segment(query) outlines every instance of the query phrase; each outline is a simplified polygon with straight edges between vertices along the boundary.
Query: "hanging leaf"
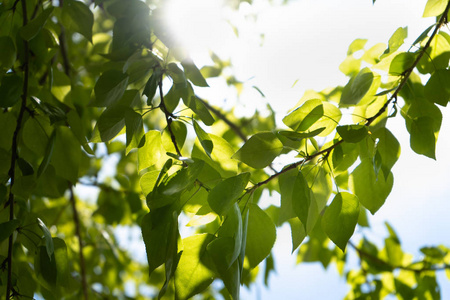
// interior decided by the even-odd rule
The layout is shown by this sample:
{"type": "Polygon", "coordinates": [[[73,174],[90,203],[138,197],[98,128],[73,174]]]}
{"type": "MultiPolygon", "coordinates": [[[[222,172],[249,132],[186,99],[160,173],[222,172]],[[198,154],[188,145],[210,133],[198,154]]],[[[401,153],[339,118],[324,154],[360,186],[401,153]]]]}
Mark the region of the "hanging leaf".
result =
{"type": "MultiPolygon", "coordinates": [[[[6,69],[6,70],[10,69],[13,65],[16,59],[16,48],[12,39],[8,36],[0,36],[0,69],[6,69]]],[[[3,99],[2,102],[4,101],[3,99]]]]}
{"type": "Polygon", "coordinates": [[[189,59],[186,59],[180,63],[183,66],[185,75],[194,85],[202,87],[208,87],[208,85],[205,79],[198,68],[196,66],[193,61],[189,59]]]}
{"type": "Polygon", "coordinates": [[[41,219],[37,218],[37,222],[42,231],[44,235],[45,245],[46,251],[48,255],[48,258],[51,259],[54,252],[54,246],[52,237],[50,232],[43,221],[41,219]]]}
{"type": "Polygon", "coordinates": [[[367,126],[363,125],[345,125],[341,126],[338,126],[336,129],[337,131],[344,141],[351,143],[357,143],[366,138],[368,134],[368,130],[367,126]]]}
{"type": "Polygon", "coordinates": [[[374,80],[374,76],[372,72],[371,72],[369,68],[364,68],[354,77],[352,78],[344,88],[341,95],[340,104],[347,106],[350,105],[357,105],[369,91],[371,87],[374,80]]]}
{"type": "Polygon", "coordinates": [[[306,226],[308,221],[308,216],[312,200],[310,194],[310,189],[308,186],[308,184],[303,175],[302,172],[298,172],[293,186],[292,195],[292,206],[293,210],[302,223],[306,230],[306,226]]]}
{"type": "Polygon", "coordinates": [[[418,154],[424,155],[433,159],[436,159],[435,154],[436,138],[434,132],[434,120],[430,117],[421,117],[412,121],[410,133],[410,141],[411,149],[418,154]]]}
{"type": "Polygon", "coordinates": [[[193,126],[198,139],[199,139],[200,143],[205,151],[205,152],[211,159],[211,153],[213,149],[213,145],[214,146],[212,141],[208,134],[201,128],[195,120],[193,120],[193,126]]]}
{"type": "Polygon", "coordinates": [[[91,103],[92,106],[99,107],[107,107],[113,104],[119,100],[123,95],[128,84],[128,76],[120,71],[116,70],[108,70],[103,73],[99,78],[96,83],[94,89],[95,95],[95,99],[91,103]]]}
{"type": "Polygon", "coordinates": [[[254,268],[264,259],[269,255],[276,239],[276,229],[274,224],[270,217],[256,204],[251,203],[249,207],[248,227],[247,232],[245,253],[249,261],[250,268],[254,268]]]}
{"type": "Polygon", "coordinates": [[[21,222],[17,219],[14,219],[9,221],[1,223],[0,226],[0,243],[1,243],[6,239],[10,237],[13,233],[19,226],[21,222]]]}
{"type": "Polygon", "coordinates": [[[221,215],[225,215],[235,202],[242,194],[250,178],[250,173],[243,173],[236,176],[226,179],[218,184],[212,189],[208,195],[208,202],[210,206],[217,214],[221,215]]]}
{"type": "Polygon", "coordinates": [[[393,183],[393,175],[389,171],[389,175],[386,178],[383,172],[379,172],[376,177],[373,163],[371,158],[364,158],[361,162],[350,175],[349,180],[349,186],[352,191],[358,198],[361,204],[373,214],[374,214],[379,210],[386,200],[392,189],[393,183]]]}
{"type": "Polygon", "coordinates": [[[274,159],[280,154],[283,148],[283,145],[273,132],[259,132],[251,137],[231,158],[237,159],[252,167],[256,169],[261,169],[266,167],[271,164],[274,159]]]}
{"type": "Polygon", "coordinates": [[[26,41],[29,41],[37,35],[41,30],[47,21],[49,17],[53,11],[54,8],[55,7],[51,6],[41,12],[37,17],[32,20],[26,25],[24,27],[20,28],[19,32],[20,36],[26,41]]]}
{"type": "Polygon", "coordinates": [[[183,239],[183,250],[175,275],[175,288],[177,299],[184,300],[189,298],[205,290],[213,281],[215,274],[210,268],[213,264],[212,260],[207,250],[207,245],[214,240],[214,236],[210,234],[197,234],[183,239]]]}
{"type": "Polygon", "coordinates": [[[322,219],[322,225],[323,229],[331,240],[344,252],[348,241],[353,234],[357,223],[360,211],[359,202],[356,196],[345,192],[343,192],[336,195],[328,208],[327,207],[322,219]]]}
{"type": "Polygon", "coordinates": [[[422,17],[432,17],[437,16],[443,13],[446,7],[447,3],[447,1],[443,0],[428,0],[425,7],[424,12],[422,17]]]}
{"type": "Polygon", "coordinates": [[[315,99],[313,100],[309,100],[305,102],[302,106],[296,109],[283,119],[283,123],[295,131],[305,131],[309,128],[324,115],[323,105],[322,105],[320,100],[315,99]]]}
{"type": "Polygon", "coordinates": [[[92,29],[94,21],[94,17],[92,12],[86,4],[80,1],[68,0],[63,1],[62,16],[62,23],[68,28],[83,35],[88,41],[92,42],[92,29]]]}

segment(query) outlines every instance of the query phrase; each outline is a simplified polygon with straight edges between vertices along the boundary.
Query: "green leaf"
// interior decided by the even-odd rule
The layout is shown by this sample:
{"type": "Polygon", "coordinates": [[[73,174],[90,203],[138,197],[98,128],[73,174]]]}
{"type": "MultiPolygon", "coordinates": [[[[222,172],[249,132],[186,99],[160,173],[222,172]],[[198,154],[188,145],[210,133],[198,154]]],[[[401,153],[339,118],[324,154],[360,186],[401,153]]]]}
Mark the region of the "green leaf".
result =
{"type": "Polygon", "coordinates": [[[278,132],[279,134],[288,138],[294,141],[300,141],[306,138],[311,138],[316,136],[326,129],[323,127],[322,127],[315,130],[308,132],[300,132],[302,133],[291,131],[280,131],[278,132]]]}
{"type": "Polygon", "coordinates": [[[149,105],[150,106],[155,95],[158,87],[158,85],[161,80],[162,73],[160,68],[156,68],[150,77],[146,84],[144,89],[143,94],[147,96],[147,105],[149,105]]]}
{"type": "Polygon", "coordinates": [[[384,173],[384,177],[387,178],[390,171],[398,159],[401,151],[399,142],[391,132],[385,127],[380,128],[372,134],[373,139],[378,139],[376,145],[376,151],[381,157],[381,167],[384,173]]]}
{"type": "Polygon", "coordinates": [[[23,176],[27,176],[32,175],[34,174],[34,170],[32,165],[29,162],[22,158],[18,158],[17,162],[19,167],[21,171],[23,176]]]}
{"type": "Polygon", "coordinates": [[[371,87],[374,80],[374,76],[372,72],[371,72],[369,68],[364,68],[354,77],[350,80],[344,88],[341,95],[340,104],[347,105],[357,105],[369,91],[371,87]]]}
{"type": "Polygon", "coordinates": [[[445,69],[441,69],[435,71],[428,80],[424,88],[424,95],[430,102],[438,104],[446,107],[450,99],[450,70],[445,69]]]}
{"type": "Polygon", "coordinates": [[[0,244],[6,239],[10,237],[13,233],[19,226],[21,222],[17,219],[14,219],[9,221],[1,223],[0,226],[0,244]]]}
{"type": "Polygon", "coordinates": [[[13,40],[8,36],[1,36],[0,39],[0,69],[4,69],[9,70],[13,65],[16,59],[16,48],[13,40]]]}
{"type": "Polygon", "coordinates": [[[305,131],[311,127],[318,120],[323,117],[324,113],[323,105],[320,100],[315,99],[307,101],[300,107],[291,112],[290,114],[283,118],[283,123],[295,131],[305,131]]]}
{"type": "Polygon", "coordinates": [[[328,208],[326,209],[322,219],[322,226],[325,232],[332,241],[344,252],[347,244],[347,243],[353,234],[357,223],[360,211],[359,202],[356,196],[345,192],[337,194],[328,208]]]}
{"type": "Polygon", "coordinates": [[[293,218],[288,221],[291,228],[291,232],[292,248],[291,254],[297,249],[305,238],[306,238],[307,234],[305,230],[305,226],[302,223],[298,218],[293,218]]]}
{"type": "Polygon", "coordinates": [[[368,40],[366,39],[355,39],[350,45],[348,48],[347,55],[352,55],[353,53],[363,49],[368,40]]]}
{"type": "Polygon", "coordinates": [[[434,120],[430,117],[426,116],[424,117],[420,117],[412,121],[410,133],[410,141],[411,149],[418,154],[424,155],[433,159],[436,159],[435,154],[436,139],[434,131],[434,120]]]}
{"type": "Polygon", "coordinates": [[[178,171],[168,182],[164,187],[161,192],[165,195],[172,195],[183,191],[187,189],[198,177],[205,163],[204,161],[198,160],[193,163],[189,164],[189,166],[178,171]]]}
{"type": "Polygon", "coordinates": [[[395,56],[395,57],[392,61],[389,68],[389,73],[392,75],[399,76],[403,74],[412,67],[416,58],[416,54],[414,53],[408,52],[404,52],[395,56]]]}
{"type": "Polygon", "coordinates": [[[217,214],[221,215],[225,215],[228,211],[242,194],[250,178],[250,173],[242,173],[236,176],[231,177],[219,183],[209,192],[208,197],[208,202],[210,206],[217,214]]]}
{"type": "Polygon", "coordinates": [[[23,82],[22,77],[15,75],[7,75],[2,78],[2,83],[0,87],[0,107],[8,108],[14,106],[19,100],[22,94],[23,82]]]}
{"type": "Polygon", "coordinates": [[[94,88],[95,98],[90,105],[97,107],[107,107],[117,102],[123,95],[128,84],[128,76],[120,71],[116,70],[108,70],[103,73],[99,78],[96,83],[94,88]]]}
{"type": "Polygon", "coordinates": [[[207,87],[209,86],[200,71],[196,66],[193,61],[189,59],[186,59],[180,63],[183,66],[186,77],[195,85],[201,87],[207,87]]]}
{"type": "Polygon", "coordinates": [[[164,149],[168,152],[175,153],[177,152],[174,146],[174,142],[172,139],[172,133],[179,149],[181,150],[182,149],[187,136],[187,129],[185,123],[178,121],[171,121],[170,127],[171,129],[171,133],[168,128],[169,127],[164,128],[164,130],[162,134],[162,142],[164,149]]]}
{"type": "Polygon", "coordinates": [[[199,143],[195,144],[191,154],[193,158],[198,158],[206,162],[213,168],[224,178],[236,175],[237,171],[237,161],[231,158],[234,153],[234,150],[228,142],[223,138],[213,134],[209,134],[210,137],[213,143],[213,149],[211,153],[211,158],[206,154],[203,149],[199,143]]]}
{"type": "Polygon", "coordinates": [[[145,134],[143,124],[142,115],[136,112],[129,107],[125,112],[126,139],[126,154],[127,156],[132,149],[142,147],[145,142],[143,138],[145,134]]]}
{"type": "Polygon", "coordinates": [[[198,124],[194,119],[193,122],[193,126],[198,139],[199,139],[200,143],[208,156],[211,157],[211,153],[213,149],[213,143],[210,137],[198,124]]]}
{"type": "Polygon", "coordinates": [[[167,261],[172,258],[173,250],[169,248],[176,246],[178,235],[178,216],[173,207],[168,206],[162,208],[150,210],[150,213],[146,214],[142,220],[141,226],[143,239],[145,244],[147,256],[149,272],[150,276],[155,269],[167,261]]]}
{"type": "Polygon", "coordinates": [[[344,125],[342,126],[338,126],[336,129],[337,131],[344,141],[351,143],[357,143],[367,137],[368,133],[368,128],[364,125],[344,125]]]}
{"type": "Polygon", "coordinates": [[[44,235],[45,245],[46,251],[48,255],[48,257],[51,261],[52,256],[54,253],[54,247],[53,240],[51,234],[49,230],[41,219],[37,218],[37,222],[44,235]]]}
{"type": "Polygon", "coordinates": [[[388,43],[388,47],[383,54],[381,58],[382,58],[396,51],[403,45],[404,41],[408,34],[407,27],[399,27],[390,38],[388,43]]]}
{"type": "Polygon", "coordinates": [[[304,177],[302,172],[298,172],[293,186],[292,195],[292,206],[293,210],[302,223],[306,230],[306,226],[308,222],[308,216],[312,200],[310,194],[310,189],[306,180],[304,177]]]}
{"type": "Polygon", "coordinates": [[[140,171],[149,167],[156,164],[163,156],[165,152],[162,145],[161,134],[158,130],[150,130],[144,135],[145,143],[142,147],[138,148],[138,170],[140,171]]]}
{"type": "Polygon", "coordinates": [[[92,30],[94,21],[94,17],[92,12],[86,4],[80,1],[68,0],[63,1],[62,16],[62,23],[68,28],[83,35],[88,41],[92,42],[92,30]]]}
{"type": "MultiPolygon", "coordinates": [[[[117,136],[121,132],[125,125],[125,113],[128,107],[125,106],[115,104],[105,109],[98,119],[96,126],[99,132],[100,136],[100,140],[103,142],[108,142],[117,136]]],[[[96,141],[91,139],[92,142],[96,141]]]]}
{"type": "Polygon", "coordinates": [[[450,57],[450,52],[449,50],[450,46],[449,42],[445,36],[441,33],[438,33],[433,39],[430,44],[430,46],[420,60],[417,66],[417,68],[421,74],[430,74],[437,70],[444,69],[448,68],[450,57]]]}
{"type": "Polygon", "coordinates": [[[177,299],[184,300],[189,298],[205,290],[213,281],[215,274],[209,267],[212,266],[212,260],[207,250],[207,246],[214,238],[214,236],[210,234],[198,234],[183,239],[183,250],[175,275],[175,287],[177,299]]]}
{"type": "Polygon", "coordinates": [[[74,135],[70,128],[61,126],[55,128],[55,140],[54,144],[51,158],[51,162],[55,169],[57,175],[62,177],[68,180],[73,184],[77,183],[78,177],[78,173],[81,160],[81,149],[80,144],[74,135]]]}
{"type": "Polygon", "coordinates": [[[379,172],[376,177],[373,163],[371,158],[364,158],[361,162],[350,175],[349,180],[349,186],[351,190],[358,198],[361,204],[373,214],[374,214],[381,208],[392,189],[393,183],[393,176],[390,171],[388,176],[385,176],[383,172],[379,172]]]}
{"type": "Polygon", "coordinates": [[[45,246],[39,246],[36,251],[34,265],[36,274],[39,280],[47,289],[52,290],[53,293],[57,295],[60,290],[55,287],[67,287],[69,283],[70,273],[70,265],[67,251],[67,247],[64,241],[59,238],[53,238],[52,243],[54,246],[54,251],[50,257],[47,255],[45,246]]]}
{"type": "Polygon", "coordinates": [[[283,173],[279,176],[278,181],[281,198],[280,210],[278,224],[276,225],[281,225],[286,221],[295,217],[296,215],[292,208],[293,198],[294,185],[296,181],[297,173],[297,169],[293,169],[283,173]]]}
{"type": "Polygon", "coordinates": [[[432,17],[437,16],[443,13],[446,7],[447,3],[447,1],[445,0],[428,0],[425,7],[424,12],[422,17],[432,17]]]}
{"type": "Polygon", "coordinates": [[[248,225],[246,241],[246,248],[245,252],[248,259],[250,268],[254,268],[264,259],[269,255],[276,239],[276,229],[275,225],[271,219],[257,204],[251,203],[249,207],[248,225]]]}
{"type": "Polygon", "coordinates": [[[22,38],[26,41],[29,41],[37,35],[41,30],[45,24],[47,20],[51,14],[54,8],[55,7],[51,6],[41,12],[37,17],[32,20],[26,25],[24,27],[20,28],[19,33],[22,38]]]}
{"type": "Polygon", "coordinates": [[[274,159],[280,154],[283,148],[283,145],[273,132],[259,132],[251,137],[231,158],[237,159],[252,167],[256,169],[261,169],[266,167],[271,164],[274,159]]]}

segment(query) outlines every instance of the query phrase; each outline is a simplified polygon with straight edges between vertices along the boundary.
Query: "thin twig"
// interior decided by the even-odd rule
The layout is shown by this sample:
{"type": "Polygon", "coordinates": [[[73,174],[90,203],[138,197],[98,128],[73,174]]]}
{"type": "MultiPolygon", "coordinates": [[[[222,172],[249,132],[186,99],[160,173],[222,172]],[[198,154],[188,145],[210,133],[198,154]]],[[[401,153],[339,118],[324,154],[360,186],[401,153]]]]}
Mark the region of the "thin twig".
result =
{"type": "Polygon", "coordinates": [[[213,107],[206,101],[196,96],[206,107],[206,108],[212,112],[220,119],[226,123],[245,143],[248,140],[247,137],[241,130],[237,125],[232,122],[219,110],[213,107]]]}
{"type": "MultiPolygon", "coordinates": [[[[9,205],[9,220],[14,220],[14,204],[15,200],[14,193],[12,192],[15,181],[15,166],[18,155],[18,138],[21,127],[23,117],[26,109],[26,105],[28,94],[29,66],[29,47],[28,42],[24,39],[24,81],[23,85],[21,106],[17,120],[16,127],[13,135],[12,146],[11,165],[8,173],[10,178],[10,190],[7,205],[9,205]]],[[[6,299],[10,299],[12,288],[12,266],[13,234],[9,235],[8,252],[8,258],[7,256],[8,266],[7,284],[6,293],[6,299]]],[[[26,0],[21,0],[23,15],[23,26],[26,26],[28,22],[27,17],[26,0]]]]}
{"type": "Polygon", "coordinates": [[[87,282],[86,273],[85,260],[83,252],[83,242],[81,234],[81,226],[77,208],[76,207],[76,201],[74,193],[73,188],[70,182],[68,182],[70,194],[70,200],[73,212],[73,217],[75,228],[76,235],[78,239],[79,249],[80,268],[82,288],[84,297],[85,300],[88,300],[88,286],[87,282]]]}

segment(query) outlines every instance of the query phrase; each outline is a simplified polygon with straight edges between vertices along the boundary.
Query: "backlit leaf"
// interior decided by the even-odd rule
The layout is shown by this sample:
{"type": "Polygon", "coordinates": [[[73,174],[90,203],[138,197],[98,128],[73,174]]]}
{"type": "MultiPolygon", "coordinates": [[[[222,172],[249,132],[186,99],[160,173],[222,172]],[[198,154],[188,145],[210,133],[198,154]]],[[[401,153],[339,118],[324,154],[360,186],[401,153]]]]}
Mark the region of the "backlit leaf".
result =
{"type": "Polygon", "coordinates": [[[410,133],[410,141],[411,149],[416,153],[424,155],[433,159],[436,159],[435,154],[436,137],[435,136],[433,127],[434,121],[431,117],[421,117],[412,121],[410,133]]]}
{"type": "Polygon", "coordinates": [[[344,252],[348,241],[353,234],[358,220],[359,212],[360,214],[359,202],[356,196],[345,192],[337,194],[334,198],[329,207],[327,207],[322,219],[322,227],[330,239],[344,252]]]}
{"type": "Polygon", "coordinates": [[[71,0],[65,0],[63,3],[62,16],[62,20],[64,25],[70,29],[83,35],[87,40],[92,42],[92,29],[94,21],[94,17],[92,12],[89,8],[84,2],[71,0]]]}
{"type": "Polygon", "coordinates": [[[374,80],[374,76],[372,72],[371,72],[369,68],[364,68],[354,77],[352,78],[344,88],[341,95],[340,104],[347,105],[354,105],[358,104],[363,97],[367,94],[371,87],[374,80]]]}
{"type": "Polygon", "coordinates": [[[107,107],[113,104],[119,100],[123,95],[127,86],[128,82],[128,76],[120,71],[116,70],[108,70],[103,73],[96,82],[94,90],[95,94],[95,98],[90,105],[97,107],[107,107]]]}
{"type": "Polygon", "coordinates": [[[210,234],[197,234],[183,239],[183,250],[175,275],[175,287],[177,299],[184,300],[189,298],[201,292],[211,284],[216,273],[210,269],[213,263],[207,250],[207,246],[214,238],[214,236],[210,234]]]}
{"type": "Polygon", "coordinates": [[[344,141],[351,143],[357,143],[364,139],[368,134],[368,128],[364,125],[344,125],[342,126],[338,126],[336,129],[337,131],[344,141]]]}
{"type": "Polygon", "coordinates": [[[361,204],[373,214],[374,214],[379,210],[386,200],[392,189],[393,183],[393,176],[391,172],[386,177],[383,172],[379,172],[376,177],[372,160],[369,158],[364,158],[361,162],[350,175],[349,182],[349,186],[352,191],[358,198],[361,204]]]}
{"type": "Polygon", "coordinates": [[[211,153],[213,149],[213,145],[214,146],[212,141],[208,134],[201,128],[195,120],[193,120],[193,126],[196,134],[200,142],[200,143],[208,156],[211,157],[211,153]]]}
{"type": "Polygon", "coordinates": [[[437,16],[443,13],[446,7],[447,3],[447,1],[445,0],[428,0],[425,7],[423,15],[424,19],[426,17],[430,17],[437,16]]]}
{"type": "Polygon", "coordinates": [[[271,164],[274,159],[280,154],[283,148],[283,145],[273,132],[259,132],[251,137],[233,156],[232,158],[237,159],[252,167],[256,169],[261,169],[266,167],[271,164]]]}
{"type": "Polygon", "coordinates": [[[236,176],[226,179],[218,184],[212,189],[208,195],[208,202],[210,206],[217,214],[221,215],[225,215],[235,202],[242,194],[250,178],[250,173],[243,173],[236,176]]]}
{"type": "Polygon", "coordinates": [[[252,203],[249,208],[248,227],[247,231],[246,246],[245,252],[250,264],[250,268],[254,268],[264,259],[269,255],[276,239],[276,228],[270,217],[257,205],[252,203]]]}

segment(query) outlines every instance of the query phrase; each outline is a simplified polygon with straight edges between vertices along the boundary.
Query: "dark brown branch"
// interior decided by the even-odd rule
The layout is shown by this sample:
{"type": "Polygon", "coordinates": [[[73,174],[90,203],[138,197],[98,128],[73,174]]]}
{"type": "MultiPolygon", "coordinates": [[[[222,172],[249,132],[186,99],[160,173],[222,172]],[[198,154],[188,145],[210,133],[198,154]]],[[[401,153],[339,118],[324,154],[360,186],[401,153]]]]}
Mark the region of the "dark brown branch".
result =
{"type": "MultiPolygon", "coordinates": [[[[10,178],[10,190],[7,205],[9,205],[9,220],[14,220],[14,205],[15,199],[13,192],[12,192],[15,181],[15,165],[18,158],[18,138],[21,127],[22,121],[26,108],[28,93],[29,67],[29,47],[28,42],[24,40],[24,77],[21,107],[19,113],[15,130],[13,135],[12,146],[11,165],[8,173],[10,178]]],[[[12,283],[12,263],[13,237],[12,233],[9,237],[8,246],[8,254],[7,258],[8,268],[7,282],[6,295],[6,299],[9,299],[13,290],[12,283]]],[[[26,0],[21,0],[23,15],[23,26],[26,26],[28,22],[27,17],[26,0]]]]}
{"type": "Polygon", "coordinates": [[[362,249],[357,247],[351,242],[347,243],[355,250],[360,258],[363,259],[365,258],[371,261],[389,268],[389,269],[394,270],[398,269],[415,272],[418,273],[429,271],[439,271],[443,270],[450,269],[450,265],[445,264],[437,266],[438,265],[424,266],[420,268],[416,268],[409,266],[393,265],[390,263],[362,249]]]}
{"type": "MultiPolygon", "coordinates": [[[[60,48],[63,64],[64,73],[69,77],[70,77],[70,72],[71,68],[67,52],[67,43],[66,38],[65,29],[62,25],[60,26],[61,32],[59,36],[60,44],[60,48]]],[[[62,9],[63,5],[63,0],[59,0],[59,5],[62,9]]]]}
{"type": "Polygon", "coordinates": [[[206,107],[206,108],[212,112],[220,119],[226,123],[245,143],[247,141],[247,137],[241,130],[237,125],[232,122],[219,110],[213,107],[206,101],[198,97],[197,97],[206,107]]]}
{"type": "Polygon", "coordinates": [[[76,201],[74,193],[73,188],[70,182],[68,182],[70,194],[70,200],[73,212],[73,217],[75,228],[75,232],[78,240],[79,248],[80,269],[81,275],[81,280],[84,299],[88,300],[88,286],[87,282],[86,273],[85,261],[83,251],[83,242],[81,234],[81,226],[77,208],[76,207],[76,201]]]}
{"type": "Polygon", "coordinates": [[[423,56],[426,52],[426,51],[430,46],[432,41],[444,23],[445,24],[447,21],[447,15],[450,9],[450,1],[449,1],[441,17],[436,25],[434,30],[424,47],[420,51],[413,64],[404,72],[403,77],[399,85],[391,96],[381,109],[373,116],[366,120],[366,127],[373,123],[376,119],[384,113],[388,106],[393,100],[397,99],[399,93],[407,82],[412,73],[414,69],[420,61],[423,56]]]}

